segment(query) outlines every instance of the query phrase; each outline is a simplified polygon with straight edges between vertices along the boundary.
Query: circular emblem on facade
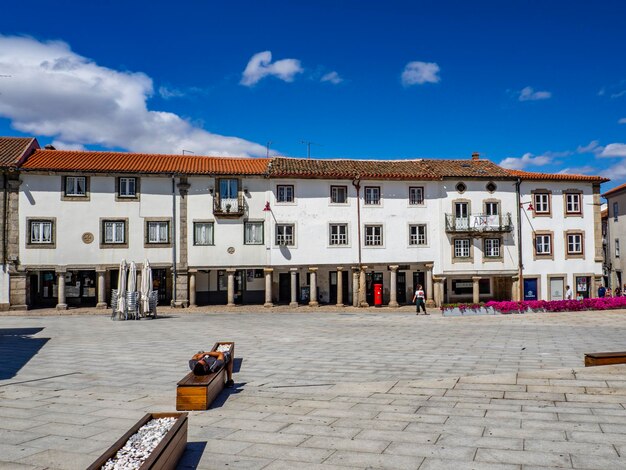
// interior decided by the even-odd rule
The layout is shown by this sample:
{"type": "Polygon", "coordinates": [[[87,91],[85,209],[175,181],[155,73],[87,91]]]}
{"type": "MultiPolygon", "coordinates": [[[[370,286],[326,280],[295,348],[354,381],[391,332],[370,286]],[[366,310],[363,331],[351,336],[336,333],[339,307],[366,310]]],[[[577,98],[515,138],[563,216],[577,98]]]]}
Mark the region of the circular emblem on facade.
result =
{"type": "Polygon", "coordinates": [[[231,247],[228,248],[227,251],[229,254],[233,254],[235,252],[235,248],[231,246],[231,247]]]}
{"type": "Polygon", "coordinates": [[[82,236],[82,240],[85,244],[89,244],[93,242],[94,240],[94,236],[93,234],[89,232],[85,232],[82,236]]]}

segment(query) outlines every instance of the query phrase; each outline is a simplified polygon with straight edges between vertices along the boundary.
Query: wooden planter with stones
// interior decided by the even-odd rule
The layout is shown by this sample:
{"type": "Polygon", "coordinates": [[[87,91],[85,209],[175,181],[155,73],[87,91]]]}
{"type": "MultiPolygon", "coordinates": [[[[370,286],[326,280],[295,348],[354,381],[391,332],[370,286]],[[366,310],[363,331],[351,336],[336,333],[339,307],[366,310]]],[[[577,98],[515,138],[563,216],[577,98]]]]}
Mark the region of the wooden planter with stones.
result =
{"type": "Polygon", "coordinates": [[[598,353],[586,353],[584,358],[586,367],[607,365],[622,364],[626,363],[626,352],[602,352],[598,353]]]}
{"type": "Polygon", "coordinates": [[[235,356],[235,342],[216,342],[211,351],[217,351],[218,347],[226,344],[230,345],[230,360],[226,365],[216,372],[208,375],[197,376],[190,372],[177,384],[176,409],[180,411],[207,410],[215,399],[223,389],[227,378],[227,369],[232,376],[233,365],[235,356]]]}
{"type": "Polygon", "coordinates": [[[166,418],[172,417],[177,418],[173,426],[165,435],[147,459],[143,463],[138,470],[174,470],[184,451],[187,443],[188,423],[188,414],[172,412],[170,413],[165,412],[163,413],[148,413],[142,418],[126,433],[99,457],[87,470],[98,470],[123,447],[131,436],[135,434],[141,427],[153,419],[166,418]]]}

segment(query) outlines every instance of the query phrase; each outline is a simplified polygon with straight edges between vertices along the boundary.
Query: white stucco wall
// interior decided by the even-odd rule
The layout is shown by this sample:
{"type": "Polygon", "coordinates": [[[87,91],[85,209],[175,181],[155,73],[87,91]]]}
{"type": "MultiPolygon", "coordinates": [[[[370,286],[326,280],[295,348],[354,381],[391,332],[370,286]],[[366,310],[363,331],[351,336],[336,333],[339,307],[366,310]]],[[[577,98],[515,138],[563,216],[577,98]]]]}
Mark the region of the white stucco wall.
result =
{"type": "MultiPolygon", "coordinates": [[[[79,200],[65,201],[61,199],[62,175],[42,175],[22,173],[19,200],[20,213],[19,220],[20,264],[28,266],[87,266],[119,264],[123,257],[128,261],[142,262],[147,258],[153,264],[172,264],[172,247],[154,248],[144,246],[146,217],[172,218],[171,179],[166,177],[140,177],[140,197],[138,201],[129,201],[119,202],[115,200],[115,176],[90,176],[89,200],[79,200]],[[128,218],[128,248],[100,248],[101,230],[100,221],[104,218],[128,218]],[[55,238],[56,248],[27,247],[28,231],[27,220],[30,218],[55,219],[55,238]],[[82,241],[82,234],[88,231],[94,235],[94,241],[88,245],[82,241]]],[[[179,212],[179,201],[177,197],[177,212],[179,212]]]]}

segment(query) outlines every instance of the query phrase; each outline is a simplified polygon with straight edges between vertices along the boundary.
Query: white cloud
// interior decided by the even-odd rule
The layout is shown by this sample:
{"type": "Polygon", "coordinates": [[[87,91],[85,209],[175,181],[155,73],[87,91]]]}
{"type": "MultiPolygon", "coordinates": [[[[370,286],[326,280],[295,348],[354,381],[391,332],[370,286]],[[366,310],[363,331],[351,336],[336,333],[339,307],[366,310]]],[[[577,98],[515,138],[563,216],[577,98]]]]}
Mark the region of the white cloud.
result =
{"type": "Polygon", "coordinates": [[[585,146],[578,146],[576,152],[580,154],[589,153],[594,153],[596,154],[600,152],[605,148],[601,146],[600,146],[598,140],[594,140],[585,146]]]}
{"type": "Polygon", "coordinates": [[[402,84],[406,87],[417,84],[432,83],[438,83],[440,80],[439,74],[440,68],[437,63],[430,63],[418,61],[414,61],[408,63],[402,73],[401,78],[402,84]]]}
{"type": "Polygon", "coordinates": [[[184,97],[185,96],[185,92],[179,89],[167,87],[165,86],[160,86],[158,90],[159,95],[164,99],[166,100],[174,98],[184,97]]]}
{"type": "Polygon", "coordinates": [[[598,169],[596,167],[589,165],[578,167],[567,167],[560,170],[557,174],[592,174],[597,173],[598,169]]]}
{"type": "Polygon", "coordinates": [[[551,92],[545,91],[535,91],[532,87],[528,86],[524,88],[519,92],[519,101],[532,101],[548,99],[552,96],[551,92]]]}
{"type": "Polygon", "coordinates": [[[510,157],[506,158],[499,163],[499,165],[505,168],[517,170],[522,170],[529,166],[543,166],[548,164],[552,162],[552,157],[547,155],[535,156],[531,153],[527,153],[520,157],[510,157]]]}
{"type": "Polygon", "coordinates": [[[300,61],[296,59],[284,59],[276,61],[272,63],[272,55],[271,51],[263,51],[252,56],[243,72],[240,84],[246,86],[253,86],[262,79],[268,76],[274,76],[286,82],[292,82],[296,75],[303,72],[300,61]]]}
{"type": "Polygon", "coordinates": [[[265,155],[265,147],[240,138],[217,135],[195,126],[173,113],[149,110],[146,102],[153,92],[152,80],[147,75],[107,68],[73,52],[64,41],[41,42],[29,37],[0,36],[0,70],[11,77],[0,82],[0,116],[10,119],[14,128],[25,133],[50,136],[67,146],[94,144],[138,152],[181,153],[183,148],[199,154],[226,155],[265,155]]]}
{"type": "Polygon", "coordinates": [[[618,123],[621,124],[626,124],[626,118],[622,118],[618,120],[618,123]]]}
{"type": "Polygon", "coordinates": [[[613,143],[606,145],[602,151],[599,155],[601,157],[626,157],[626,144],[622,143],[613,143]]]}
{"type": "Polygon", "coordinates": [[[332,71],[332,72],[327,73],[321,77],[320,81],[323,82],[329,82],[333,84],[338,84],[344,81],[345,80],[341,77],[339,75],[336,71],[332,71]]]}

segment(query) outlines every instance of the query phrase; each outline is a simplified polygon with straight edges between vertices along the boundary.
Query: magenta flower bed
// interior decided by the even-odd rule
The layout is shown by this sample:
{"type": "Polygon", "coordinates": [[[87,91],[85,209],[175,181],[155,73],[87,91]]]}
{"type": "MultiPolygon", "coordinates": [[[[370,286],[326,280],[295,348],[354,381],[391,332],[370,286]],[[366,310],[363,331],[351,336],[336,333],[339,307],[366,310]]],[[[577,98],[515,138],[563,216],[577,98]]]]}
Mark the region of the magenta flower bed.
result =
{"type": "Polygon", "coordinates": [[[557,312],[566,311],[603,310],[617,309],[626,308],[626,297],[612,297],[610,298],[591,298],[580,300],[545,301],[541,300],[535,301],[491,301],[486,303],[484,307],[491,307],[503,314],[518,313],[522,313],[530,310],[535,311],[557,312]]]}

